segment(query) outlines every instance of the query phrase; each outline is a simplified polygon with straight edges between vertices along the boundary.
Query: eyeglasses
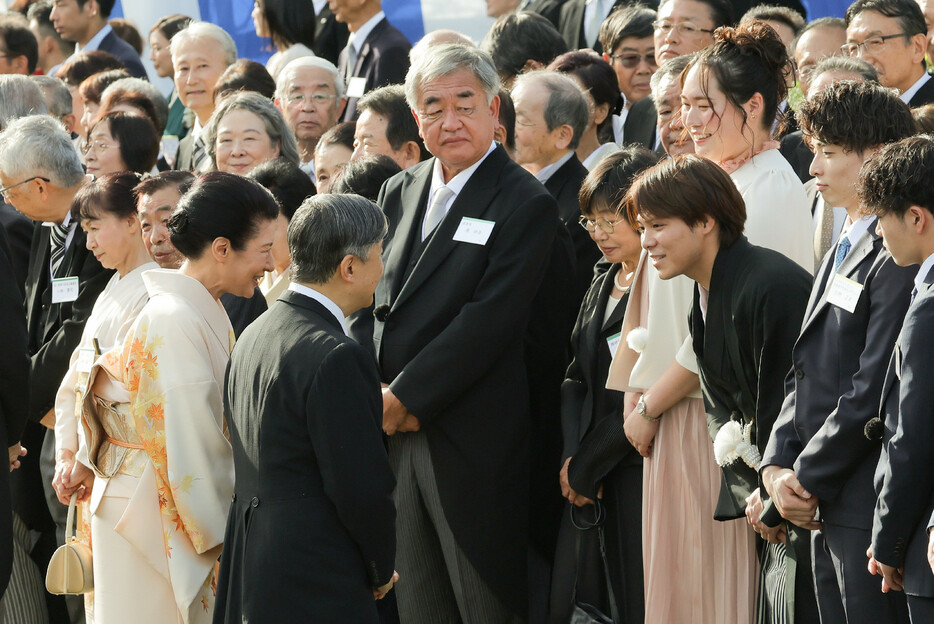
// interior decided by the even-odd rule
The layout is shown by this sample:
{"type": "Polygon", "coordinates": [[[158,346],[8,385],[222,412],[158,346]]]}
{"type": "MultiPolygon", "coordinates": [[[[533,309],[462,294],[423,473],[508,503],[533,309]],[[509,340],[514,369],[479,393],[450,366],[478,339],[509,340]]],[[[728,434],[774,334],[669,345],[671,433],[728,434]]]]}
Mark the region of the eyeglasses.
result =
{"type": "Polygon", "coordinates": [[[51,182],[48,178],[40,176],[34,176],[27,179],[4,188],[0,189],[0,196],[7,200],[7,195],[8,191],[19,186],[26,184],[34,180],[41,180],[47,183],[51,182]]]}
{"type": "Polygon", "coordinates": [[[898,33],[887,35],[870,37],[861,43],[847,43],[841,46],[841,50],[850,57],[858,56],[860,48],[863,48],[864,52],[871,55],[879,53],[883,48],[887,40],[899,37],[908,36],[904,33],[898,33]]]}
{"type": "Polygon", "coordinates": [[[611,222],[602,217],[595,220],[591,220],[586,217],[582,216],[579,219],[579,224],[586,230],[591,233],[595,232],[596,227],[598,227],[607,234],[613,234],[616,225],[628,221],[624,217],[611,222]]]}
{"type": "Polygon", "coordinates": [[[93,148],[98,151],[104,151],[108,149],[119,147],[118,145],[113,145],[104,143],[100,141],[96,141],[85,144],[80,148],[83,154],[88,154],[91,150],[93,148]]]}
{"type": "Polygon", "coordinates": [[[316,107],[321,106],[336,98],[336,94],[319,93],[315,93],[309,96],[297,93],[287,96],[286,100],[288,104],[304,103],[304,102],[309,101],[316,107]]]}
{"type": "Polygon", "coordinates": [[[684,36],[694,35],[700,32],[712,34],[714,30],[701,28],[690,22],[685,22],[673,23],[669,21],[653,21],[652,25],[656,34],[661,34],[668,35],[673,28],[680,34],[684,36]]]}
{"type": "Polygon", "coordinates": [[[643,55],[635,54],[611,55],[610,56],[611,61],[618,61],[624,68],[633,68],[637,67],[643,58],[649,67],[657,67],[654,52],[652,53],[643,55]]]}

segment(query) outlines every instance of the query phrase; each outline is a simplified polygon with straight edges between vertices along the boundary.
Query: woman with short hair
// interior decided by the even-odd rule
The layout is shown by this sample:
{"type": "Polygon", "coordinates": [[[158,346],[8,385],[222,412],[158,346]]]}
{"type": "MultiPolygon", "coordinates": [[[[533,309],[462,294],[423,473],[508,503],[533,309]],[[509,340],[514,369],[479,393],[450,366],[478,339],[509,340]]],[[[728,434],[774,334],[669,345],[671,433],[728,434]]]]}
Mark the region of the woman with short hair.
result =
{"type": "Polygon", "coordinates": [[[160,146],[160,138],[150,119],[138,115],[120,112],[113,112],[105,115],[95,122],[88,134],[88,142],[84,148],[87,173],[97,176],[123,171],[134,172],[141,175],[150,173],[156,165],[160,146]]]}

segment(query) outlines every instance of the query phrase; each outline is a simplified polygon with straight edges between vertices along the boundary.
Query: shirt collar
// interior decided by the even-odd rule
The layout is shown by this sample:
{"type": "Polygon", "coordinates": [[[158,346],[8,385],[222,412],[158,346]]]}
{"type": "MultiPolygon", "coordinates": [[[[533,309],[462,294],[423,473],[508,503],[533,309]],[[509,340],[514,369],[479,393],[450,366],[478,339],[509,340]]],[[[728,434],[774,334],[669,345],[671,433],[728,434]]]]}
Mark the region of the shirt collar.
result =
{"type": "Polygon", "coordinates": [[[316,16],[320,16],[321,13],[328,3],[327,0],[313,0],[313,4],[314,10],[316,16]]]}
{"type": "Polygon", "coordinates": [[[569,152],[556,161],[544,167],[535,174],[535,177],[544,185],[556,171],[567,162],[568,162],[575,152],[569,150],[569,152]]]}
{"type": "Polygon", "coordinates": [[[927,82],[932,77],[925,71],[920,78],[908,89],[899,95],[899,98],[907,105],[914,96],[927,82]]]}
{"type": "Polygon", "coordinates": [[[87,44],[82,48],[76,42],[75,49],[76,53],[84,51],[93,51],[97,50],[103,39],[112,32],[112,28],[109,24],[105,24],[103,28],[89,40],[87,44]]]}
{"type": "Polygon", "coordinates": [[[60,225],[54,222],[42,222],[42,225],[48,227],[56,227],[59,225],[70,228],[72,224],[72,215],[70,209],[60,225]]]}
{"type": "MultiPolygon", "coordinates": [[[[870,226],[875,220],[875,215],[866,215],[851,224],[847,223],[844,227],[844,231],[840,236],[846,236],[850,241],[852,247],[855,247],[858,241],[867,233],[870,226]]],[[[849,223],[849,216],[847,219],[849,223]]]]}
{"type": "Polygon", "coordinates": [[[362,25],[358,30],[353,33],[351,33],[348,39],[348,43],[353,46],[358,55],[367,37],[373,29],[385,16],[384,11],[380,11],[362,25]]]}
{"type": "Polygon", "coordinates": [[[442,186],[446,186],[454,193],[452,199],[458,195],[464,187],[472,175],[480,165],[496,147],[496,143],[492,141],[490,147],[484,156],[475,163],[457,174],[449,181],[445,184],[441,163],[436,157],[433,166],[433,173],[430,187],[429,206],[431,205],[431,200],[436,190],[442,186]]]}
{"type": "Polygon", "coordinates": [[[322,293],[302,284],[290,282],[289,286],[289,290],[306,296],[316,301],[321,304],[337,319],[344,334],[347,335],[347,327],[343,313],[339,306],[322,293]]]}

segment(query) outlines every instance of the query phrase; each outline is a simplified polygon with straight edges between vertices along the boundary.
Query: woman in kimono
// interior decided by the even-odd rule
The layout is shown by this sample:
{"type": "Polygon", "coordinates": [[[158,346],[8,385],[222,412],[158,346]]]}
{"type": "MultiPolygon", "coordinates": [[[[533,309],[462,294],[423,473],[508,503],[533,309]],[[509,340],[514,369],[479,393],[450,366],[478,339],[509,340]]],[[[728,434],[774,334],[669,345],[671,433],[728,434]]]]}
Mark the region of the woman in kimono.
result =
{"type": "Polygon", "coordinates": [[[609,268],[594,280],[585,296],[571,338],[572,361],[562,386],[563,467],[559,476],[562,493],[570,504],[563,513],[558,537],[551,596],[551,622],[568,623],[575,600],[602,607],[602,613],[611,613],[606,596],[606,583],[596,530],[582,530],[574,526],[594,522],[595,500],[605,512],[604,530],[609,570],[620,624],[644,621],[641,528],[642,459],[625,437],[622,420],[623,393],[605,388],[610,363],[620,340],[620,331],[631,281],[641,253],[639,234],[619,210],[634,176],[657,161],[644,147],[629,147],[606,156],[585,179],[580,191],[581,221],[609,264],[609,268]]]}
{"type": "Polygon", "coordinates": [[[234,340],[231,325],[218,299],[224,292],[249,297],[264,273],[272,268],[271,250],[278,211],[274,198],[257,182],[228,173],[211,173],[200,177],[181,199],[168,224],[173,245],[186,259],[178,271],[152,270],[142,276],[150,298],[120,346],[100,357],[92,370],[82,416],[90,463],[96,475],[91,501],[95,586],[95,623],[125,622],[129,616],[138,624],[211,622],[214,599],[215,564],[220,553],[233,484],[233,463],[222,411],[224,374],[234,340]]]}

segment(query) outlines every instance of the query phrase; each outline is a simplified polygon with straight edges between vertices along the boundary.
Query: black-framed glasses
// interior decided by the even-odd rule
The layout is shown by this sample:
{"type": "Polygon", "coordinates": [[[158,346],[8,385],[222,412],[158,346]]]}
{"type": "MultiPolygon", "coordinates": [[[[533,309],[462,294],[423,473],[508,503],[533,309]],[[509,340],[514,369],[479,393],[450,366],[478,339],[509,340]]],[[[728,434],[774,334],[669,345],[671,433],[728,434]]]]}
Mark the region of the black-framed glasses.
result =
{"type": "Polygon", "coordinates": [[[713,29],[703,29],[690,22],[683,22],[675,23],[663,20],[664,21],[652,21],[653,30],[658,34],[668,35],[673,28],[680,34],[684,36],[694,35],[700,32],[711,34],[713,33],[713,29]]]}
{"type": "Polygon", "coordinates": [[[19,186],[26,184],[34,180],[41,180],[47,183],[51,182],[48,178],[41,176],[34,176],[27,179],[4,188],[0,189],[0,196],[6,199],[8,191],[19,186]]]}
{"type": "Polygon", "coordinates": [[[906,33],[903,32],[894,34],[870,37],[860,43],[848,42],[841,46],[841,50],[850,57],[858,56],[860,47],[867,53],[872,55],[876,54],[882,50],[887,40],[899,37],[906,37],[906,33]]]}
{"type": "Polygon", "coordinates": [[[595,232],[596,228],[599,227],[607,234],[613,234],[617,224],[627,222],[627,219],[621,217],[615,221],[609,221],[602,217],[595,220],[591,220],[584,216],[579,217],[579,224],[586,230],[591,233],[595,232]]]}
{"type": "Polygon", "coordinates": [[[616,55],[610,55],[611,61],[618,61],[624,68],[633,68],[639,65],[640,61],[644,59],[647,65],[651,67],[657,67],[654,52],[642,55],[631,53],[616,55]]]}

